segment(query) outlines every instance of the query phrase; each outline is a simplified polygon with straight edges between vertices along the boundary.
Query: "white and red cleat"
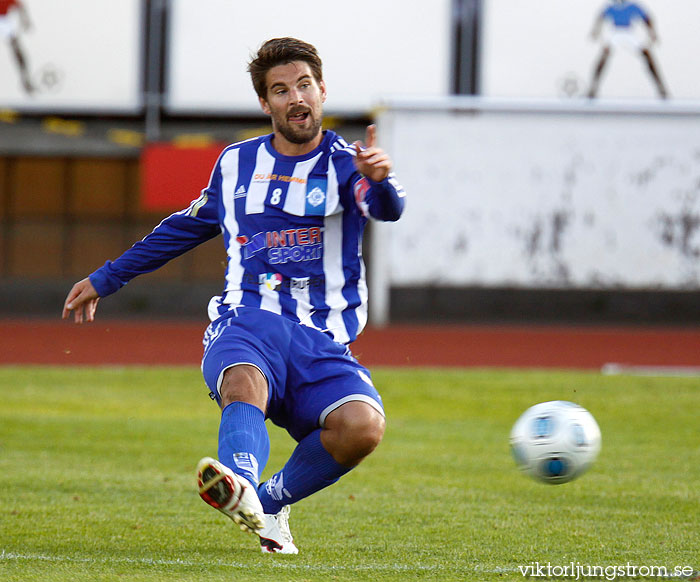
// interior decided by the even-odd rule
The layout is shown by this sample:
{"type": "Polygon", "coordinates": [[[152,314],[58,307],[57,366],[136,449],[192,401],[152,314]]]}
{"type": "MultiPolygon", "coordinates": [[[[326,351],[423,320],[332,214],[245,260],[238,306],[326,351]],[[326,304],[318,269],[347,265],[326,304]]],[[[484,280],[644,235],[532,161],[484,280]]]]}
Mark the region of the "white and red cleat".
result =
{"type": "Polygon", "coordinates": [[[230,518],[244,531],[259,534],[266,524],[266,518],[255,487],[246,479],[213,458],[205,457],[199,461],[197,468],[197,475],[199,494],[204,501],[230,518]]]}

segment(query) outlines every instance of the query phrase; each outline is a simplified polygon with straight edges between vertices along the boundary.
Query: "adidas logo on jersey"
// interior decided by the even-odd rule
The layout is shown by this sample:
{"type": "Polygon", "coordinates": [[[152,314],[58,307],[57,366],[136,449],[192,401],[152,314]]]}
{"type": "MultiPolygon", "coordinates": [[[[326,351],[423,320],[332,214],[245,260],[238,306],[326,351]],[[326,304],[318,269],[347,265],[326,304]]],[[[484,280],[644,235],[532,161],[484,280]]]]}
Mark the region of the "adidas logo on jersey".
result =
{"type": "Polygon", "coordinates": [[[247,193],[244,185],[241,185],[235,193],[234,195],[234,199],[245,197],[247,193]]]}

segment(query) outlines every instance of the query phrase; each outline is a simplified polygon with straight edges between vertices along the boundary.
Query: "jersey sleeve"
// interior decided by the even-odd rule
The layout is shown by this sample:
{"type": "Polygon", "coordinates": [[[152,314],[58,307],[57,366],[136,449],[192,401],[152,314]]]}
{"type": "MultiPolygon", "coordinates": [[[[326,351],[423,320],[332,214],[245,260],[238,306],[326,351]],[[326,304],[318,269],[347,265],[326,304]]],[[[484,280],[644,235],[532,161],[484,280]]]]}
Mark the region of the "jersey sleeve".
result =
{"type": "Polygon", "coordinates": [[[104,266],[92,273],[89,278],[98,294],[103,297],[114,293],[136,276],[154,271],[168,262],[200,244],[220,234],[221,230],[219,219],[218,204],[221,180],[219,167],[217,162],[208,187],[202,191],[200,197],[192,202],[188,208],[173,214],[166,218],[149,234],[113,261],[107,261],[104,266]]]}
{"type": "Polygon", "coordinates": [[[333,162],[337,169],[339,181],[341,185],[341,202],[345,208],[355,207],[364,217],[384,221],[395,221],[399,219],[404,210],[406,194],[393,172],[385,179],[380,182],[373,181],[358,172],[354,164],[355,150],[349,146],[334,155],[333,162]]]}
{"type": "Polygon", "coordinates": [[[380,182],[375,182],[357,173],[353,186],[355,203],[364,216],[383,221],[395,221],[399,219],[403,212],[405,205],[405,193],[392,171],[387,178],[380,182]]]}
{"type": "Polygon", "coordinates": [[[650,18],[646,11],[639,5],[634,3],[633,8],[634,6],[634,11],[638,17],[646,23],[648,24],[650,20],[650,18]]]}

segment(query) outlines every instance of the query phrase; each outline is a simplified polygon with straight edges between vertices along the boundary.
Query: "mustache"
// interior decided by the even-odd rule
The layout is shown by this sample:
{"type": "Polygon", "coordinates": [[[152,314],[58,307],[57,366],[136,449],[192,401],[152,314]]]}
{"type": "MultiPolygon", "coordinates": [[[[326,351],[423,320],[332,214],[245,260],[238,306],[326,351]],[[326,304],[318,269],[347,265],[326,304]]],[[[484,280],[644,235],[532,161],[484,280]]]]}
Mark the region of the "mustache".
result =
{"type": "Polygon", "coordinates": [[[311,109],[307,107],[297,107],[290,109],[287,113],[288,117],[290,116],[294,116],[300,114],[307,113],[311,113],[311,109]]]}

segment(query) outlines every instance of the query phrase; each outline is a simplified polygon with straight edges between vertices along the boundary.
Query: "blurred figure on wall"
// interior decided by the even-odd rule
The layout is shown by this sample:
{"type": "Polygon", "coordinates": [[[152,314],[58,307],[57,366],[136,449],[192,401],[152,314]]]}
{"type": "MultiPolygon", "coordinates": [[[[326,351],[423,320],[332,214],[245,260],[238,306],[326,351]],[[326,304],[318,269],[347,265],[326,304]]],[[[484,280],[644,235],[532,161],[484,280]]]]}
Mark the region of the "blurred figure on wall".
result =
{"type": "Polygon", "coordinates": [[[30,78],[27,60],[25,53],[20,43],[19,38],[20,31],[28,31],[32,25],[26,8],[21,0],[0,0],[0,39],[7,40],[19,70],[20,77],[24,91],[28,94],[32,94],[35,90],[30,78]]]}
{"type": "Polygon", "coordinates": [[[604,24],[608,21],[612,28],[610,33],[602,42],[602,48],[594,70],[593,77],[588,94],[588,98],[595,98],[598,92],[601,76],[610,56],[614,49],[623,48],[639,52],[646,63],[649,71],[656,85],[659,96],[663,99],[667,98],[668,93],[661,79],[658,67],[651,53],[651,47],[657,40],[657,33],[649,14],[636,2],[625,0],[612,0],[599,14],[595,21],[591,35],[594,40],[599,39],[604,24]],[[641,38],[635,31],[633,26],[640,22],[647,28],[645,38],[641,38]]]}

